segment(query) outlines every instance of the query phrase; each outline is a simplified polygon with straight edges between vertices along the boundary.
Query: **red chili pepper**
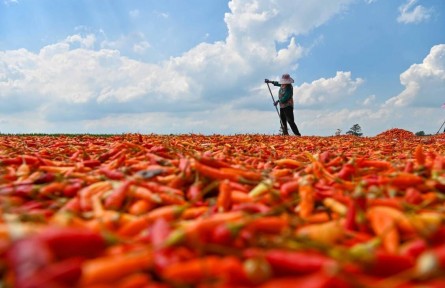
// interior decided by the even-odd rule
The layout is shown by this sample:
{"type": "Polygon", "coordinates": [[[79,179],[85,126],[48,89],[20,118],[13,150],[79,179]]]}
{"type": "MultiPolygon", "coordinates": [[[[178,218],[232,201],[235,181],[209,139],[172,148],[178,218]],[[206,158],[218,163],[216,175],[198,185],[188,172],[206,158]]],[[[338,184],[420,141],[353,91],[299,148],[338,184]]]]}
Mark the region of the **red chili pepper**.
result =
{"type": "Polygon", "coordinates": [[[178,165],[179,170],[183,173],[184,178],[188,179],[189,178],[191,177],[191,172],[190,161],[188,158],[182,157],[181,156],[179,163],[179,167],[178,165]]]}
{"type": "Polygon", "coordinates": [[[377,160],[363,159],[359,159],[361,160],[357,161],[357,165],[361,168],[365,167],[368,168],[375,168],[379,170],[387,170],[392,168],[392,167],[390,163],[386,161],[377,160]]]}
{"type": "Polygon", "coordinates": [[[40,233],[35,237],[47,245],[57,258],[64,259],[76,256],[90,258],[95,257],[105,249],[106,245],[104,238],[99,234],[85,229],[70,227],[50,227],[40,233]]]}
{"type": "Polygon", "coordinates": [[[246,203],[234,204],[231,210],[232,211],[243,211],[249,213],[266,213],[270,211],[271,209],[270,207],[264,204],[260,203],[244,202],[246,203]]]}
{"type": "Polygon", "coordinates": [[[86,167],[87,167],[93,168],[98,166],[102,163],[98,160],[86,160],[81,163],[86,167]]]}
{"type": "Polygon", "coordinates": [[[220,224],[214,229],[213,230],[210,237],[210,241],[213,243],[221,245],[229,245],[233,240],[233,236],[231,231],[226,224],[220,224]]]}
{"type": "Polygon", "coordinates": [[[44,242],[36,238],[25,238],[14,243],[7,253],[6,257],[8,265],[9,265],[14,273],[14,278],[17,283],[25,283],[28,278],[33,276],[38,271],[51,263],[54,259],[54,255],[44,242]]]}
{"type": "Polygon", "coordinates": [[[2,159],[0,160],[0,164],[5,165],[18,165],[22,164],[22,160],[21,157],[13,157],[15,158],[10,158],[2,159]]]}
{"type": "Polygon", "coordinates": [[[30,277],[16,283],[15,287],[22,288],[54,287],[74,287],[80,279],[82,272],[82,267],[83,259],[78,257],[74,257],[58,262],[52,263],[36,272],[30,277]]]}
{"type": "Polygon", "coordinates": [[[408,203],[413,205],[417,205],[423,202],[423,199],[421,194],[420,191],[415,188],[411,187],[410,187],[406,189],[405,198],[404,196],[406,203],[408,203]]]}
{"type": "Polygon", "coordinates": [[[22,156],[21,157],[21,158],[25,163],[29,165],[34,166],[38,164],[41,164],[41,162],[39,158],[31,155],[24,155],[22,156]]]}
{"type": "Polygon", "coordinates": [[[61,209],[61,211],[70,212],[78,212],[81,210],[80,199],[79,197],[75,197],[73,198],[72,198],[66,203],[65,204],[61,209]]]}
{"type": "Polygon", "coordinates": [[[380,277],[387,277],[395,275],[413,268],[415,264],[414,259],[407,255],[403,255],[391,253],[386,252],[382,250],[379,250],[374,253],[373,261],[366,267],[366,272],[372,275],[380,277]]]}
{"type": "Polygon", "coordinates": [[[297,193],[300,181],[298,180],[293,180],[295,181],[290,181],[283,184],[280,188],[280,192],[281,196],[286,197],[290,196],[293,193],[297,193]]]}
{"type": "Polygon", "coordinates": [[[427,240],[430,244],[434,246],[443,244],[445,241],[445,226],[441,226],[443,227],[438,228],[436,232],[431,235],[427,240]]]}
{"type": "Polygon", "coordinates": [[[414,169],[414,162],[412,161],[407,161],[405,164],[405,166],[403,170],[403,172],[408,173],[412,173],[414,169]]]}
{"type": "Polygon", "coordinates": [[[357,209],[355,201],[350,201],[348,207],[347,213],[346,214],[345,229],[350,230],[356,231],[358,229],[357,220],[357,209]]]}
{"type": "Polygon", "coordinates": [[[192,185],[191,184],[187,190],[186,195],[187,195],[187,199],[191,201],[191,202],[195,202],[202,201],[203,196],[202,192],[203,184],[201,181],[196,181],[198,182],[194,182],[192,185]]]}
{"type": "Polygon", "coordinates": [[[340,179],[347,180],[351,180],[353,176],[355,173],[356,169],[354,166],[354,165],[347,163],[348,164],[344,164],[341,169],[338,173],[337,175],[340,179]]]}
{"type": "Polygon", "coordinates": [[[153,248],[158,250],[162,248],[165,243],[165,241],[171,232],[172,230],[170,226],[168,221],[164,218],[158,218],[160,219],[155,220],[151,228],[150,235],[151,241],[153,248]]]}
{"type": "Polygon", "coordinates": [[[325,151],[321,153],[320,153],[319,157],[319,161],[322,163],[328,163],[329,159],[331,156],[331,155],[330,151],[325,151]]]}
{"type": "Polygon", "coordinates": [[[410,241],[406,243],[402,246],[400,248],[400,253],[401,255],[405,255],[410,257],[413,259],[417,259],[419,255],[420,255],[428,249],[428,245],[426,241],[424,239],[420,238],[419,239],[415,239],[410,241]]]}
{"type": "Polygon", "coordinates": [[[112,191],[112,193],[108,195],[106,199],[105,200],[104,206],[106,209],[119,210],[123,204],[127,195],[127,192],[133,183],[133,181],[124,181],[119,187],[112,191]]]}
{"type": "Polygon", "coordinates": [[[30,183],[24,182],[26,183],[20,183],[8,185],[1,188],[0,189],[0,195],[16,196],[24,198],[32,198],[33,195],[37,190],[36,186],[31,183],[30,183]]]}
{"type": "Polygon", "coordinates": [[[158,218],[153,224],[150,230],[150,235],[152,247],[154,248],[154,255],[153,259],[155,268],[158,273],[162,273],[163,269],[177,260],[171,248],[165,246],[166,240],[170,234],[172,230],[167,220],[163,218],[158,218]]]}
{"type": "Polygon", "coordinates": [[[231,187],[233,190],[237,190],[239,191],[248,193],[250,191],[250,187],[246,185],[236,182],[230,181],[229,183],[231,187]]]}
{"type": "Polygon", "coordinates": [[[258,256],[264,256],[271,266],[277,275],[289,275],[294,273],[301,274],[307,274],[322,270],[322,269],[335,267],[337,265],[336,261],[321,254],[299,251],[292,251],[276,249],[265,251],[261,251],[249,250],[245,252],[247,257],[258,256]]]}
{"type": "Polygon", "coordinates": [[[73,197],[77,196],[77,194],[83,186],[82,181],[74,181],[66,185],[65,186],[62,192],[65,197],[73,197]]]}
{"type": "Polygon", "coordinates": [[[81,152],[82,151],[78,150],[74,152],[69,158],[71,161],[76,161],[81,152]]]}
{"type": "Polygon", "coordinates": [[[334,275],[330,275],[325,272],[317,272],[309,275],[301,276],[294,276],[278,278],[274,278],[259,286],[261,288],[291,287],[318,288],[347,288],[351,287],[351,284],[341,278],[334,275]]]}
{"type": "Polygon", "coordinates": [[[35,181],[34,179],[34,184],[44,184],[49,183],[55,180],[56,176],[54,173],[48,172],[43,172],[43,173],[39,175],[39,176],[35,181]]]}
{"type": "Polygon", "coordinates": [[[104,162],[119,152],[122,148],[122,144],[119,145],[111,150],[100,155],[98,159],[100,162],[104,162]]]}
{"type": "Polygon", "coordinates": [[[181,196],[183,196],[183,194],[182,190],[175,188],[159,184],[160,183],[149,181],[144,181],[140,182],[137,182],[137,184],[150,190],[154,192],[170,194],[181,196]]]}
{"type": "Polygon", "coordinates": [[[121,180],[125,178],[125,174],[119,171],[115,170],[111,170],[107,168],[103,167],[99,169],[100,172],[108,178],[114,180],[121,180]]]}
{"type": "Polygon", "coordinates": [[[358,187],[354,193],[353,198],[349,201],[348,206],[348,210],[346,216],[345,228],[349,230],[359,231],[363,232],[367,231],[365,217],[365,212],[367,208],[367,198],[362,189],[359,188],[358,187]]]}

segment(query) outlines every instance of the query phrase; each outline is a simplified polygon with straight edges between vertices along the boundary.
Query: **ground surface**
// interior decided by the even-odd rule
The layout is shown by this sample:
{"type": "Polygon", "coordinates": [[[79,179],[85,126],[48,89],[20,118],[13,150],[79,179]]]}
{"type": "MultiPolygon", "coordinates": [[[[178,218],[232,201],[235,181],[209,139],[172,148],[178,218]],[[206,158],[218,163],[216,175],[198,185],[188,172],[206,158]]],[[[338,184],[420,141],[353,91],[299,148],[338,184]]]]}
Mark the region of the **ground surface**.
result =
{"type": "Polygon", "coordinates": [[[445,226],[443,222],[445,191],[445,139],[444,135],[417,137],[408,131],[393,129],[371,138],[348,136],[324,137],[292,137],[257,135],[210,136],[196,135],[146,135],[132,134],[106,137],[86,135],[0,136],[0,244],[2,287],[317,287],[426,287],[441,287],[445,282],[441,277],[445,264],[445,226]]]}

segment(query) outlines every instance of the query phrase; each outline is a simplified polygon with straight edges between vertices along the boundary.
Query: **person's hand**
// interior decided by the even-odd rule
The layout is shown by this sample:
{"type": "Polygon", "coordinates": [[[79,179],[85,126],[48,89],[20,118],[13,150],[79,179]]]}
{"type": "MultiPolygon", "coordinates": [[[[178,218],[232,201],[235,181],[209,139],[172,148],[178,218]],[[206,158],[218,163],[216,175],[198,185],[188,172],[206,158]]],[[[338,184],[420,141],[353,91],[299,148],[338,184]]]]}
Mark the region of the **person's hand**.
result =
{"type": "Polygon", "coordinates": [[[277,106],[279,102],[279,100],[278,100],[274,102],[274,106],[277,106]]]}
{"type": "Polygon", "coordinates": [[[265,83],[269,83],[272,82],[268,79],[265,79],[264,81],[265,83]]]}

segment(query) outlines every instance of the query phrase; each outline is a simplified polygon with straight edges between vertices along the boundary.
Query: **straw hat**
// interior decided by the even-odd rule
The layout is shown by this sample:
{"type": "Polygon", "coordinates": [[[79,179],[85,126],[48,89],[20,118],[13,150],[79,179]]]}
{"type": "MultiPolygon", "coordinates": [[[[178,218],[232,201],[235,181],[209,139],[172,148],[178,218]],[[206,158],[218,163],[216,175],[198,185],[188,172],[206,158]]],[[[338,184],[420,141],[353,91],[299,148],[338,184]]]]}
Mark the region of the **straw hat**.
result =
{"type": "Polygon", "coordinates": [[[294,83],[294,81],[290,76],[289,74],[283,74],[279,82],[279,84],[289,84],[294,83]]]}

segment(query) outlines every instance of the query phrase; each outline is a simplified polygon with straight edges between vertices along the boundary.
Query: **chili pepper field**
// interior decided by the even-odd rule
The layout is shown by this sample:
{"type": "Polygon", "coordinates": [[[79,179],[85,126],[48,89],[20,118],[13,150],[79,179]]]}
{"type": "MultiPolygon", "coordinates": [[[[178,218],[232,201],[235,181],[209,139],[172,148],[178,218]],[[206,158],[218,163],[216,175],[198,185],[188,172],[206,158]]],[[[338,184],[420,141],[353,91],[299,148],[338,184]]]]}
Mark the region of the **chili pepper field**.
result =
{"type": "Polygon", "coordinates": [[[323,287],[445,287],[445,135],[417,136],[410,132],[395,128],[373,137],[339,136],[325,137],[305,137],[261,135],[153,135],[127,134],[107,136],[83,135],[0,135],[0,261],[1,287],[323,287]]]}

